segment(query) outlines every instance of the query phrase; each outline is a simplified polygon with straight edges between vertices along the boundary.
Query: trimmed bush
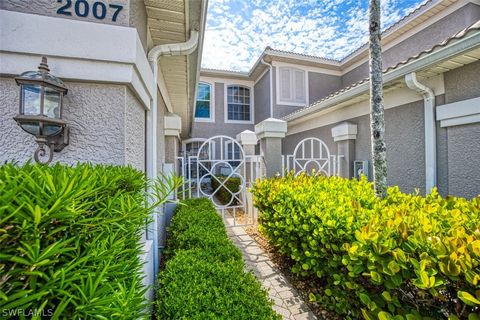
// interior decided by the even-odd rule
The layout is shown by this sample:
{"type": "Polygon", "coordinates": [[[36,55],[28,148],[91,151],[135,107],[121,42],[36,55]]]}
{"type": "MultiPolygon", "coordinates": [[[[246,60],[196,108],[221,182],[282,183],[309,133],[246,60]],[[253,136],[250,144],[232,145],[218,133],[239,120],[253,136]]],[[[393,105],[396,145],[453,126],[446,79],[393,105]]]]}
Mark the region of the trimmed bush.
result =
{"type": "Polygon", "coordinates": [[[147,207],[145,190],[147,183],[144,174],[129,167],[122,167],[82,164],[72,167],[58,164],[51,166],[5,164],[0,167],[0,311],[1,317],[19,317],[19,311],[29,315],[33,313],[65,319],[135,319],[146,317],[144,295],[139,257],[141,253],[140,237],[145,228],[151,209],[147,207]]]}
{"type": "Polygon", "coordinates": [[[281,253],[293,260],[292,272],[300,275],[318,277],[324,285],[319,292],[311,295],[311,299],[347,318],[384,319],[478,319],[480,301],[480,196],[470,201],[455,197],[441,198],[436,190],[426,196],[402,194],[398,188],[390,188],[388,195],[383,201],[374,196],[372,184],[363,179],[359,181],[333,177],[288,176],[257,182],[253,189],[254,201],[260,212],[260,229],[281,253]]]}
{"type": "Polygon", "coordinates": [[[167,259],[164,270],[160,273],[157,291],[157,319],[233,319],[281,319],[272,311],[272,303],[268,299],[267,295],[253,275],[245,272],[245,268],[240,251],[229,240],[222,221],[211,202],[207,199],[191,199],[185,201],[178,209],[169,228],[167,259]]]}
{"type": "MultiPolygon", "coordinates": [[[[227,205],[231,201],[232,195],[231,193],[237,193],[240,189],[241,179],[237,177],[230,177],[221,188],[217,191],[215,195],[221,204],[227,205]]],[[[215,190],[220,187],[220,182],[213,178],[211,180],[212,185],[212,189],[215,190]]],[[[225,176],[216,176],[216,178],[222,182],[224,182],[227,177],[225,176]]],[[[230,204],[235,206],[238,202],[238,200],[234,198],[230,204]]]]}

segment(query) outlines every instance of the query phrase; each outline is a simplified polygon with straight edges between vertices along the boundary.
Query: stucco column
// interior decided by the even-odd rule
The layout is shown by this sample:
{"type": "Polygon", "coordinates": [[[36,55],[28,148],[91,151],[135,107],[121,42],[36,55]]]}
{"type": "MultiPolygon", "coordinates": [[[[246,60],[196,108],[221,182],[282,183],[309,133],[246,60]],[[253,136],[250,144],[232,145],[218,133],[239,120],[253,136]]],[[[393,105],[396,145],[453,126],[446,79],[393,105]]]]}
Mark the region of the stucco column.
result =
{"type": "MultiPolygon", "coordinates": [[[[181,168],[177,168],[178,147],[180,142],[181,124],[181,119],[178,115],[170,113],[164,117],[165,152],[165,162],[163,166],[163,173],[167,175],[171,174],[173,172],[182,170],[181,168]]],[[[175,203],[167,203],[164,207],[163,213],[159,220],[159,247],[164,248],[166,241],[166,234],[165,229],[169,226],[175,207],[175,203]]],[[[172,199],[176,196],[172,194],[169,198],[172,199]]],[[[176,172],[177,175],[181,175],[181,172],[176,172]]]]}
{"type": "Polygon", "coordinates": [[[255,154],[255,147],[257,144],[257,135],[253,132],[249,130],[245,130],[240,133],[236,136],[236,140],[241,144],[245,153],[245,156],[250,156],[255,154]]]}
{"type": "Polygon", "coordinates": [[[252,166],[252,160],[253,160],[251,156],[255,156],[255,147],[257,144],[257,135],[253,132],[249,130],[245,130],[236,136],[236,140],[241,144],[244,151],[246,157],[245,161],[246,171],[245,169],[246,176],[246,180],[247,186],[251,181],[253,177],[254,180],[257,176],[252,176],[252,170],[256,170],[252,166]]]}
{"type": "Polygon", "coordinates": [[[339,175],[346,178],[353,178],[353,165],[355,158],[355,142],[357,134],[357,125],[352,123],[344,122],[332,128],[332,136],[337,145],[337,153],[339,160],[337,164],[337,170],[339,171],[339,175]]]}
{"type": "Polygon", "coordinates": [[[266,173],[267,177],[272,177],[276,174],[282,172],[282,140],[285,136],[287,131],[287,123],[282,120],[271,118],[269,118],[255,125],[255,132],[260,142],[260,151],[262,156],[263,156],[266,168],[266,173]]]}
{"type": "Polygon", "coordinates": [[[180,139],[181,127],[181,119],[178,115],[174,114],[170,114],[164,117],[165,151],[165,164],[176,164],[176,158],[178,155],[178,147],[180,139]]]}

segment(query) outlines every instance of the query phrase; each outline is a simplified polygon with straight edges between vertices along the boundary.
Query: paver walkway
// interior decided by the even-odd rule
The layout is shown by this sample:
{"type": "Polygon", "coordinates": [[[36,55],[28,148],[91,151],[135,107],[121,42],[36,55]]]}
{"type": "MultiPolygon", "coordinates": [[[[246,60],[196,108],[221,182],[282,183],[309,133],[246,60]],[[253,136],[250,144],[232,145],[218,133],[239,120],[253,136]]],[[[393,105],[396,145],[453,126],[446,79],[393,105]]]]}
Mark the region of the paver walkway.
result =
{"type": "Polygon", "coordinates": [[[229,227],[227,230],[230,237],[241,250],[248,269],[252,271],[262,284],[268,291],[270,297],[274,302],[273,309],[285,319],[300,320],[315,320],[317,319],[300,297],[297,292],[288,281],[275,266],[268,256],[263,250],[245,231],[244,227],[229,227]]]}

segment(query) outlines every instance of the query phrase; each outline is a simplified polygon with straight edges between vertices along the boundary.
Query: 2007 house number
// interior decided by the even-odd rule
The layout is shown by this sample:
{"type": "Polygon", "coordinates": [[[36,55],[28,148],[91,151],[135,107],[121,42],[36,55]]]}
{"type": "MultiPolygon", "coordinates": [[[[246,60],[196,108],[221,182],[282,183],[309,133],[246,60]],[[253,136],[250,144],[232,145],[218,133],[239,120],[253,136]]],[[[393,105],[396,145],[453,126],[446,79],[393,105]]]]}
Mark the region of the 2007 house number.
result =
{"type": "MultiPolygon", "coordinates": [[[[116,21],[119,13],[123,9],[123,5],[119,5],[109,4],[108,9],[105,3],[98,1],[94,2],[91,7],[89,3],[85,0],[75,0],[73,7],[75,15],[79,17],[87,17],[90,13],[97,19],[101,20],[105,19],[107,14],[107,10],[113,10],[112,18],[112,22],[116,21]]],[[[71,7],[72,9],[72,0],[57,0],[58,4],[59,3],[67,2],[57,10],[57,14],[72,16],[71,7]]]]}

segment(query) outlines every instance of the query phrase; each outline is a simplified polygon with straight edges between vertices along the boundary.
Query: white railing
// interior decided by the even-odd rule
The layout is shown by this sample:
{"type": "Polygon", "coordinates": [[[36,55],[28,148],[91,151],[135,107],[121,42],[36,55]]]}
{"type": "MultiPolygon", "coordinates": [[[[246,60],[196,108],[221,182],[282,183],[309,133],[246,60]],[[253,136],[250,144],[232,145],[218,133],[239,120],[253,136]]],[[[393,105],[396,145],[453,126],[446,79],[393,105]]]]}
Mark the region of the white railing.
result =
{"type": "Polygon", "coordinates": [[[177,192],[177,197],[187,198],[196,197],[207,197],[214,203],[224,219],[232,226],[253,224],[256,220],[256,211],[253,206],[252,198],[249,189],[256,179],[264,176],[264,168],[263,157],[256,155],[245,155],[243,148],[232,138],[225,136],[216,136],[207,140],[199,147],[197,155],[176,158],[176,173],[184,177],[185,187],[177,192]],[[240,178],[240,184],[238,192],[234,192],[225,186],[228,180],[234,178],[240,178]],[[230,194],[226,204],[218,201],[217,194],[222,188],[230,194]],[[215,189],[211,183],[217,181],[215,189]]]}
{"type": "Polygon", "coordinates": [[[341,169],[341,160],[344,156],[331,155],[327,145],[321,140],[315,137],[311,137],[301,140],[295,147],[293,154],[282,156],[282,176],[292,171],[297,175],[303,172],[307,174],[322,174],[322,173],[328,176],[335,175],[340,175],[341,169]]]}

